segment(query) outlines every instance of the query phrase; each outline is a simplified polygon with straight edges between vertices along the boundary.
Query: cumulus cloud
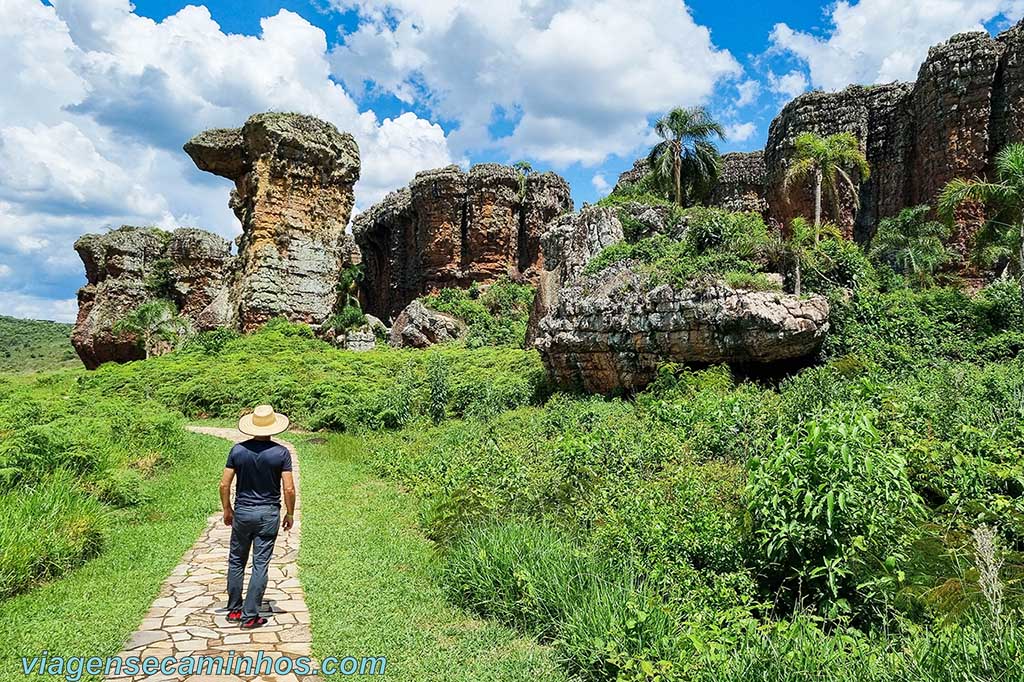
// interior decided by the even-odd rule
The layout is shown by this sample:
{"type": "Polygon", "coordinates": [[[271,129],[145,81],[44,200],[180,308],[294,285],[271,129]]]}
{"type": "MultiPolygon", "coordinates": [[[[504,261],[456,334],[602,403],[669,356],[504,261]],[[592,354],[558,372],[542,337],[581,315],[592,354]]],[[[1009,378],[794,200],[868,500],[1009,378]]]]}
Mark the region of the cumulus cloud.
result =
{"type": "Polygon", "coordinates": [[[832,6],[829,16],[829,29],[821,36],[795,30],[783,22],[775,26],[770,37],[773,50],[788,53],[807,64],[813,85],[831,90],[840,89],[852,83],[881,83],[899,80],[914,80],[919,66],[926,56],[928,48],[959,32],[984,30],[983,23],[1000,18],[1004,24],[1019,19],[1024,13],[1024,4],[1018,0],[905,0],[895,3],[890,0],[861,0],[856,3],[841,1],[832,6]]]}
{"type": "Polygon", "coordinates": [[[192,134],[209,127],[240,125],[252,112],[267,110],[301,111],[322,117],[356,136],[364,162],[362,178],[356,189],[357,204],[364,207],[410,179],[416,171],[451,162],[443,129],[410,113],[382,121],[372,110],[361,110],[345,88],[332,78],[326,34],[298,15],[284,10],[262,20],[259,36],[225,34],[205,7],[191,5],[159,22],[134,14],[129,0],[55,0],[48,6],[34,0],[0,0],[0,58],[7,76],[0,80],[0,231],[7,239],[0,246],[0,265],[7,269],[3,298],[27,314],[32,303],[59,296],[64,301],[83,278],[71,245],[77,235],[129,223],[164,226],[197,225],[230,236],[240,229],[227,204],[230,182],[197,171],[180,147],[192,134]]]}
{"type": "Polygon", "coordinates": [[[737,85],[738,96],[734,103],[737,108],[741,108],[755,102],[761,91],[760,83],[755,80],[747,79],[737,85]]]}
{"type": "Polygon", "coordinates": [[[459,127],[449,138],[456,151],[496,147],[511,157],[527,156],[558,165],[599,163],[612,154],[627,154],[647,140],[650,118],[673,106],[705,103],[718,82],[738,76],[742,69],[728,51],[715,48],[708,29],[695,23],[685,5],[677,0],[516,0],[500,3],[482,3],[471,0],[332,0],[338,10],[356,10],[363,21],[332,53],[333,73],[351,89],[371,86],[407,101],[420,100],[441,118],[457,121],[459,127]],[[494,142],[489,132],[498,112],[512,115],[512,132],[494,142]]]}
{"type": "Polygon", "coordinates": [[[727,141],[741,143],[747,141],[756,133],[757,129],[756,125],[751,122],[744,122],[728,125],[725,130],[727,141]]]}
{"type": "Polygon", "coordinates": [[[600,194],[605,194],[609,192],[611,188],[611,186],[605,177],[601,172],[593,175],[591,182],[596,191],[600,194]]]}
{"type": "Polygon", "coordinates": [[[770,89],[777,94],[782,95],[788,98],[793,98],[807,90],[809,84],[806,75],[796,69],[785,74],[780,76],[772,72],[768,72],[768,80],[770,89]]]}

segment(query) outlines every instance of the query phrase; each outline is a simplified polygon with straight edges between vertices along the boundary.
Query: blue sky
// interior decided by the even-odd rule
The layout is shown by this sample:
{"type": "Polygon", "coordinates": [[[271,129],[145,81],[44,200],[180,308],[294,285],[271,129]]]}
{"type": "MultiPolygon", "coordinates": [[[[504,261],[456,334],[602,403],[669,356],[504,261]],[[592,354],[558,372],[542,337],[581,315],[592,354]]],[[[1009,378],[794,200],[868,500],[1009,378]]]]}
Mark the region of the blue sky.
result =
{"type": "Polygon", "coordinates": [[[0,4],[0,64],[11,77],[0,82],[0,290],[0,314],[72,320],[83,270],[71,246],[78,235],[128,224],[195,225],[232,237],[240,228],[226,205],[231,183],[197,171],[179,147],[192,134],[208,127],[240,125],[249,114],[266,109],[297,110],[320,116],[354,134],[362,149],[363,176],[356,188],[357,209],[364,209],[423,169],[451,163],[528,160],[537,169],[553,169],[569,179],[577,205],[598,199],[651,143],[651,123],[670,106],[706,105],[730,132],[722,151],[760,149],[772,118],[786,101],[811,88],[837,89],[849,84],[912,80],[929,46],[963,30],[999,31],[1024,16],[1024,0],[863,0],[835,3],[804,2],[750,3],[701,0],[426,0],[158,0],[8,0],[0,4]]]}

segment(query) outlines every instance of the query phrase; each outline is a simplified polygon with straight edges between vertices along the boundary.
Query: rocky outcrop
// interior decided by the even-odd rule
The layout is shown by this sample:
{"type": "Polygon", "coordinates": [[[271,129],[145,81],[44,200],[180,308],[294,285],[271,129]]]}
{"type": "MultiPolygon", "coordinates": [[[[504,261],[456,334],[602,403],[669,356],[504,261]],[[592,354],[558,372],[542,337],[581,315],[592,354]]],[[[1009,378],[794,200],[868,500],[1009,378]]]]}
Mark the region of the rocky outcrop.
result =
{"type": "Polygon", "coordinates": [[[644,156],[634,161],[631,168],[623,172],[618,176],[616,184],[611,192],[616,193],[620,193],[626,190],[630,185],[634,185],[645,177],[650,170],[650,165],[646,156],[644,156]]]}
{"type": "Polygon", "coordinates": [[[173,302],[195,330],[201,331],[229,324],[228,295],[228,278],[232,262],[229,243],[220,237],[200,230],[185,228],[169,233],[157,229],[126,226],[104,234],[86,234],[74,245],[85,266],[87,284],[78,292],[79,312],[72,336],[72,343],[87,368],[94,368],[107,361],[121,362],[143,358],[143,351],[134,335],[116,330],[117,324],[143,303],[162,297],[173,302]]]}
{"type": "Polygon", "coordinates": [[[358,250],[345,231],[353,204],[353,186],[360,176],[359,150],[352,136],[317,118],[298,114],[261,113],[250,117],[240,129],[218,129],[200,133],[183,147],[199,168],[235,181],[230,204],[242,225],[231,303],[239,329],[251,332],[275,316],[283,316],[294,322],[321,324],[333,311],[337,297],[336,286],[341,268],[358,261],[358,250]]]}
{"type": "Polygon", "coordinates": [[[738,152],[723,154],[720,160],[719,177],[710,201],[711,205],[733,211],[749,211],[764,213],[767,209],[767,202],[765,197],[766,179],[766,170],[762,151],[746,152],[738,152]]]}
{"type": "Polygon", "coordinates": [[[358,352],[364,352],[376,349],[378,339],[386,339],[390,337],[390,331],[382,321],[371,315],[367,315],[365,324],[355,328],[341,331],[331,328],[321,328],[320,338],[342,349],[358,352]]]}
{"type": "Polygon", "coordinates": [[[578,214],[555,221],[544,237],[545,270],[541,278],[530,325],[530,342],[541,352],[545,365],[558,385],[602,393],[639,390],[652,380],[659,365],[668,362],[703,363],[767,363],[803,357],[816,353],[827,331],[829,306],[822,296],[804,298],[773,292],[738,291],[721,285],[693,288],[675,288],[669,285],[653,286],[647,276],[622,263],[589,275],[585,267],[602,249],[623,239],[623,228],[613,210],[589,206],[578,214]]]}
{"type": "MultiPolygon", "coordinates": [[[[844,193],[838,216],[826,200],[826,214],[861,242],[871,237],[879,219],[894,215],[903,207],[934,203],[937,193],[952,178],[984,176],[991,168],[995,154],[1008,143],[1024,140],[1024,27],[1020,24],[994,39],[985,32],[959,34],[944,43],[931,48],[915,82],[864,87],[855,86],[833,93],[811,92],[791,101],[772,123],[764,155],[768,177],[767,197],[771,216],[785,223],[796,215],[811,215],[813,198],[809,186],[787,198],[782,191],[782,178],[792,159],[793,141],[799,132],[809,131],[824,135],[851,131],[860,141],[873,171],[870,179],[858,187],[860,210],[854,214],[852,197],[844,193]]],[[[951,243],[963,254],[979,219],[978,209],[966,210],[951,243]]]]}
{"type": "Polygon", "coordinates": [[[452,316],[427,308],[418,300],[414,300],[396,318],[390,334],[390,344],[395,347],[416,348],[424,348],[437,344],[456,340],[464,336],[467,330],[465,323],[452,316]]]}
{"type": "Polygon", "coordinates": [[[534,280],[539,270],[540,236],[546,224],[557,215],[573,210],[569,187],[562,178],[552,173],[531,173],[524,175],[512,167],[481,163],[467,173],[455,165],[418,173],[408,187],[397,191],[355,218],[352,231],[362,253],[364,272],[362,293],[366,310],[384,319],[391,318],[417,297],[447,287],[465,287],[474,282],[490,283],[505,275],[520,279],[534,280]]]}

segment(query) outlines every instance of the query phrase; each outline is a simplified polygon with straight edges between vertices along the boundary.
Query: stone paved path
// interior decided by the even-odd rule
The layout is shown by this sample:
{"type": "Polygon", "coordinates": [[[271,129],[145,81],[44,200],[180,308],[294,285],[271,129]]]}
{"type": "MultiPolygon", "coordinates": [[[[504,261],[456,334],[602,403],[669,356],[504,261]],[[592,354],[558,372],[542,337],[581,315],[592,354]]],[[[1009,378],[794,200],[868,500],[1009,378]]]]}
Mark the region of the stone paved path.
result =
{"type": "MultiPolygon", "coordinates": [[[[311,636],[308,610],[298,576],[297,559],[301,525],[300,497],[296,507],[294,528],[279,533],[269,571],[268,587],[265,593],[263,609],[270,622],[264,627],[249,631],[226,621],[226,571],[230,528],[223,525],[220,512],[208,518],[206,530],[171,573],[139,628],[129,639],[119,656],[154,656],[160,659],[170,656],[229,655],[256,657],[258,650],[270,657],[311,655],[311,636]]],[[[320,679],[315,676],[297,677],[293,675],[250,675],[213,677],[208,675],[172,676],[158,674],[130,677],[107,677],[112,680],[145,680],[151,682],[166,680],[285,680],[307,682],[320,679]]],[[[235,429],[192,426],[191,431],[220,437],[235,442],[248,438],[235,429]]],[[[297,490],[299,486],[299,467],[295,447],[288,442],[276,439],[291,451],[297,490]]],[[[251,567],[246,569],[246,588],[251,567]]],[[[211,490],[217,483],[211,480],[211,490]]]]}

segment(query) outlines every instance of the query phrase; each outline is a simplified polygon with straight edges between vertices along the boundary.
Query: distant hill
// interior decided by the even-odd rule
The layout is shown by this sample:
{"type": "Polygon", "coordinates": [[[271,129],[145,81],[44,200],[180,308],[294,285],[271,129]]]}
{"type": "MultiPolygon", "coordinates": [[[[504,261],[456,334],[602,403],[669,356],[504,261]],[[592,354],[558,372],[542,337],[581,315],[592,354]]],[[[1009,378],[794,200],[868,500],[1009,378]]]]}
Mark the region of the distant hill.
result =
{"type": "Polygon", "coordinates": [[[0,315],[0,372],[26,372],[71,367],[80,367],[81,363],[70,342],[71,324],[46,321],[17,319],[0,315]]]}

